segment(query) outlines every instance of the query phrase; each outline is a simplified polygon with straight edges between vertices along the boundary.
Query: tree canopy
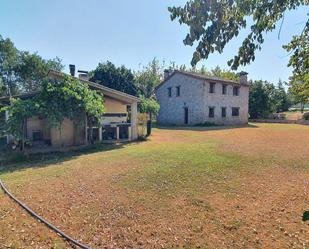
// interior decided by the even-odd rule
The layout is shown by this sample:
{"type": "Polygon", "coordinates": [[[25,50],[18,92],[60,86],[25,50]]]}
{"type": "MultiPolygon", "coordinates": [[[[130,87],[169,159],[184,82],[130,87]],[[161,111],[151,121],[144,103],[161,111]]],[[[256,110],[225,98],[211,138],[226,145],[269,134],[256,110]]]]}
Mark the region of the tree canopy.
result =
{"type": "Polygon", "coordinates": [[[57,57],[54,59],[47,60],[42,58],[36,53],[30,53],[26,51],[21,51],[16,48],[13,43],[10,39],[3,39],[0,34],[0,96],[7,95],[7,96],[14,95],[19,93],[36,91],[41,89],[42,82],[47,76],[48,70],[53,69],[59,71],[63,70],[63,65],[61,64],[61,60],[57,57]]]}
{"type": "Polygon", "coordinates": [[[99,64],[96,69],[90,72],[90,81],[92,81],[113,89],[127,93],[136,96],[137,94],[137,89],[134,84],[134,76],[131,70],[126,68],[125,66],[116,67],[112,62],[108,61],[105,63],[99,63],[99,64]]]}
{"type": "Polygon", "coordinates": [[[13,44],[10,39],[3,39],[1,35],[0,36],[0,90],[0,94],[3,95],[12,95],[17,93],[18,91],[16,68],[19,60],[18,59],[18,51],[13,44]]]}
{"type": "Polygon", "coordinates": [[[260,81],[254,81],[250,82],[249,99],[249,110],[250,118],[263,118],[267,117],[271,113],[287,111],[291,104],[291,102],[288,94],[285,90],[281,81],[276,86],[270,82],[258,80],[260,81]]]}
{"type": "Polygon", "coordinates": [[[44,59],[36,53],[32,54],[23,50],[20,54],[20,63],[18,63],[16,68],[16,72],[18,76],[18,81],[20,82],[21,90],[24,92],[30,92],[37,91],[42,89],[42,82],[47,76],[49,70],[52,69],[58,71],[62,71],[63,67],[61,60],[57,57],[54,59],[46,60],[44,59]]]}
{"type": "Polygon", "coordinates": [[[309,101],[309,29],[305,29],[300,36],[294,36],[291,42],[284,47],[288,52],[292,53],[288,65],[293,68],[293,74],[290,78],[289,86],[290,86],[289,90],[293,97],[294,103],[300,103],[301,107],[301,111],[303,112],[304,104],[309,101]]]}
{"type": "Polygon", "coordinates": [[[25,133],[24,131],[27,119],[34,116],[46,119],[50,127],[56,127],[61,129],[61,124],[65,118],[67,118],[79,123],[85,120],[86,115],[92,125],[100,122],[101,115],[105,112],[102,99],[103,96],[93,90],[89,89],[89,86],[76,79],[69,77],[65,77],[55,80],[44,80],[42,90],[37,95],[30,99],[25,100],[17,99],[12,99],[11,105],[1,108],[2,111],[7,110],[9,114],[7,123],[5,125],[5,133],[12,135],[18,140],[22,141],[24,145],[25,137],[25,133]]]}
{"type": "MultiPolygon", "coordinates": [[[[277,26],[279,21],[284,18],[284,13],[297,8],[302,5],[309,5],[309,0],[286,0],[276,1],[262,0],[258,1],[250,0],[226,0],[222,1],[202,0],[190,0],[182,7],[169,7],[172,21],[177,19],[180,24],[185,24],[191,29],[184,40],[184,44],[192,46],[197,43],[196,49],[193,55],[191,63],[194,67],[201,59],[207,59],[209,55],[216,51],[222,53],[224,48],[233,38],[237,37],[241,30],[246,29],[248,25],[252,21],[250,28],[246,37],[239,48],[238,53],[232,59],[228,61],[228,65],[233,69],[237,69],[239,65],[245,65],[255,60],[255,54],[256,50],[260,50],[264,41],[265,32],[273,31],[277,26]]],[[[309,19],[305,25],[305,30],[309,30],[309,19]]],[[[294,39],[297,44],[297,39],[294,39]]]]}
{"type": "Polygon", "coordinates": [[[139,106],[139,109],[141,113],[149,113],[151,115],[158,115],[160,107],[159,103],[154,99],[152,98],[146,98],[142,96],[141,98],[141,102],[139,106]]]}
{"type": "Polygon", "coordinates": [[[134,72],[134,79],[135,77],[134,83],[136,86],[140,95],[147,97],[145,98],[150,98],[154,96],[155,87],[161,83],[163,76],[163,64],[161,64],[158,60],[154,58],[149,64],[141,69],[141,70],[134,72]]]}

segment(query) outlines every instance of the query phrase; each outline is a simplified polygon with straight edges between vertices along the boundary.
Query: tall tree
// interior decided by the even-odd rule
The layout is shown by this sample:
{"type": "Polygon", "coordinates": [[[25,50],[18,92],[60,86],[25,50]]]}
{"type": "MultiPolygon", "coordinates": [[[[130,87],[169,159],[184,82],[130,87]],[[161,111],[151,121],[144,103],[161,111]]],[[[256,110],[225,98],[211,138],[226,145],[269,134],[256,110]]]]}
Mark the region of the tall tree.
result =
{"type": "Polygon", "coordinates": [[[90,73],[90,80],[110,88],[130,94],[136,96],[137,94],[137,90],[134,84],[134,76],[131,70],[126,68],[125,66],[116,67],[112,62],[108,61],[105,63],[99,63],[99,64],[96,69],[91,72],[90,73]]]}
{"type": "Polygon", "coordinates": [[[64,67],[61,63],[61,60],[57,57],[54,59],[46,60],[44,59],[36,53],[32,54],[28,52],[24,51],[20,53],[20,60],[17,66],[16,73],[17,73],[19,82],[23,92],[31,92],[41,90],[42,86],[42,82],[47,76],[49,70],[52,69],[58,71],[62,71],[64,67]]]}
{"type": "Polygon", "coordinates": [[[9,39],[3,39],[0,35],[0,96],[6,95],[8,96],[23,92],[30,92],[40,90],[42,82],[47,76],[48,70],[53,69],[59,71],[63,70],[63,65],[61,64],[61,60],[57,57],[54,59],[47,60],[42,58],[36,53],[33,54],[26,51],[20,51],[14,46],[13,42],[9,39]]]}
{"type": "Polygon", "coordinates": [[[148,65],[142,68],[143,69],[136,72],[135,73],[135,78],[134,82],[138,90],[141,95],[147,98],[150,98],[154,96],[155,87],[160,83],[162,79],[163,65],[158,60],[154,58],[148,65]]]}
{"type": "Polygon", "coordinates": [[[270,92],[269,94],[270,89],[271,88],[266,86],[266,82],[260,81],[254,81],[250,83],[249,98],[249,110],[250,118],[254,119],[264,117],[272,112],[272,110],[270,102],[270,92]]]}
{"type": "Polygon", "coordinates": [[[1,93],[5,95],[11,96],[19,92],[19,88],[17,78],[16,70],[19,60],[19,52],[15,47],[13,43],[10,39],[3,39],[1,35],[0,36],[0,89],[1,93]]]}
{"type": "Polygon", "coordinates": [[[283,83],[280,79],[278,85],[274,90],[274,92],[272,100],[274,107],[275,112],[280,112],[287,111],[288,109],[291,105],[291,100],[288,94],[283,85],[283,83]]]}
{"type": "MultiPolygon", "coordinates": [[[[207,59],[210,54],[216,51],[222,53],[225,47],[233,38],[237,37],[241,30],[246,29],[250,18],[253,22],[246,37],[239,48],[238,53],[235,57],[227,62],[235,71],[239,65],[245,65],[255,60],[255,54],[256,50],[260,50],[264,41],[264,34],[274,30],[277,26],[279,21],[284,18],[284,13],[297,8],[302,5],[309,5],[309,0],[261,0],[257,1],[253,0],[225,0],[221,1],[205,0],[189,0],[184,7],[169,7],[172,20],[178,19],[179,23],[189,25],[190,31],[184,40],[184,44],[192,46],[197,43],[198,44],[192,58],[191,64],[194,66],[202,59],[207,59]]],[[[305,26],[305,30],[309,30],[309,19],[305,26]]]]}
{"type": "MultiPolygon", "coordinates": [[[[304,104],[309,101],[309,28],[308,28],[303,30],[302,34],[299,36],[294,36],[292,40],[288,45],[284,46],[285,49],[293,55],[290,58],[288,66],[293,67],[293,75],[290,79],[289,86],[290,86],[289,90],[293,97],[295,102],[300,103],[301,107],[301,112],[303,112],[304,104]]],[[[309,27],[309,23],[307,23],[308,27],[309,27]]]]}

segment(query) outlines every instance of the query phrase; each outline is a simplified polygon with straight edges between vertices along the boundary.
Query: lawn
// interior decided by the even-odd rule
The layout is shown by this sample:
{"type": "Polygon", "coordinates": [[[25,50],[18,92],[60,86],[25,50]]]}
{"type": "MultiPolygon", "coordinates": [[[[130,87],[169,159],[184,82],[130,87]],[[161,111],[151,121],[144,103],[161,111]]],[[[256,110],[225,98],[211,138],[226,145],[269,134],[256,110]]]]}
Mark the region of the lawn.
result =
{"type": "MultiPolygon", "coordinates": [[[[81,152],[37,156],[26,161],[4,166],[0,169],[0,177],[14,194],[41,215],[73,237],[95,248],[268,248],[309,248],[309,222],[302,222],[303,211],[309,210],[309,126],[278,124],[251,124],[244,127],[163,127],[154,129],[153,134],[148,141],[114,146],[102,146],[81,152]]],[[[54,234],[23,211],[0,191],[0,248],[71,248],[61,238],[54,234]]]]}

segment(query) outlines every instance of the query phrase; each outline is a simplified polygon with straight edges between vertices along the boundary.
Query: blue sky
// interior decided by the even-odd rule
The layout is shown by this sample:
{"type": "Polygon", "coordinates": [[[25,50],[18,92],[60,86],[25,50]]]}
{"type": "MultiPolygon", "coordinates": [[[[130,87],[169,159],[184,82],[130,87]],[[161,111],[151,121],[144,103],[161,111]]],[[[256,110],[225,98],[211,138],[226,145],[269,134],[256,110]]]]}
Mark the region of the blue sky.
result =
{"type": "MultiPolygon", "coordinates": [[[[37,52],[45,58],[53,58],[57,56],[61,58],[66,66],[66,73],[70,63],[75,64],[78,69],[89,70],[94,69],[99,62],[109,60],[118,65],[122,64],[134,70],[138,69],[140,64],[146,64],[154,58],[168,62],[172,61],[181,64],[189,65],[194,48],[186,46],[182,42],[188,30],[186,26],[180,26],[178,22],[171,22],[167,8],[169,6],[185,4],[185,0],[157,0],[153,1],[139,0],[89,0],[85,1],[79,0],[0,0],[0,34],[5,38],[10,38],[15,44],[18,49],[37,52]]],[[[252,64],[240,69],[248,72],[250,78],[268,80],[276,83],[280,79],[287,80],[291,73],[291,69],[287,68],[288,58],[287,52],[282,49],[282,45],[287,43],[293,35],[300,33],[304,25],[309,8],[308,6],[286,14],[280,38],[278,40],[278,30],[266,35],[262,51],[258,52],[255,60],[252,64]]],[[[223,68],[228,68],[226,61],[234,56],[244,34],[242,32],[239,37],[227,45],[223,54],[212,54],[209,59],[200,62],[198,66],[205,65],[208,69],[218,65],[223,68]]]]}

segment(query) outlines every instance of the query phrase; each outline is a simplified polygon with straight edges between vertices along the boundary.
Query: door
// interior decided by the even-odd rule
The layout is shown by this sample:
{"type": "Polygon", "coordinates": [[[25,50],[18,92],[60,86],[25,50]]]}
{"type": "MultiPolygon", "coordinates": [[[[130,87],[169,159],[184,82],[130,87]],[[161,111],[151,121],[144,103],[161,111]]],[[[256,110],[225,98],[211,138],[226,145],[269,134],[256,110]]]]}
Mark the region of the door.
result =
{"type": "Polygon", "coordinates": [[[188,124],[188,107],[184,107],[184,124],[188,124]]]}

